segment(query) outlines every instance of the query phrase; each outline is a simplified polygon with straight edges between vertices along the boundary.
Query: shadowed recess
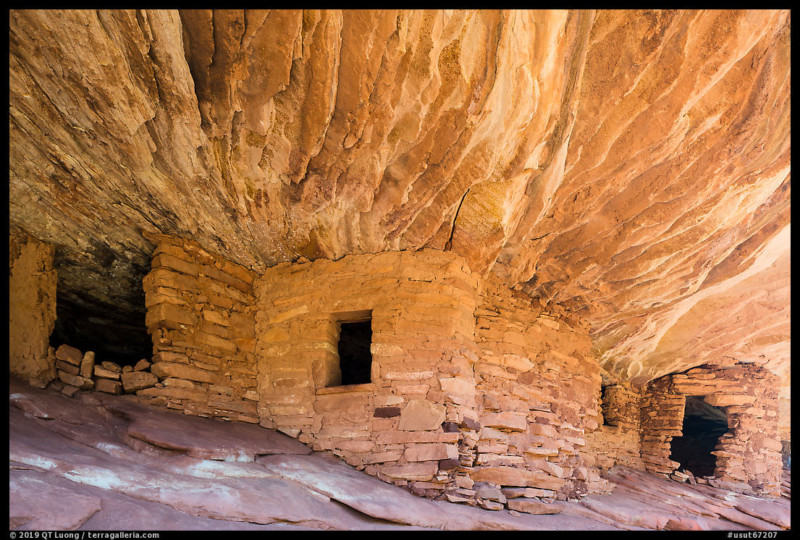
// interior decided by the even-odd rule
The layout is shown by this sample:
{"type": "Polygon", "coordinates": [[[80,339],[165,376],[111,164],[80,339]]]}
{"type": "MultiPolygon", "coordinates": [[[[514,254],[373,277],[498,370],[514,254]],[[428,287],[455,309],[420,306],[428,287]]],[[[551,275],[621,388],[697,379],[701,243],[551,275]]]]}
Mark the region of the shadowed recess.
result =
{"type": "Polygon", "coordinates": [[[716,464],[716,458],[712,453],[720,437],[728,431],[727,416],[723,408],[707,404],[702,397],[694,396],[686,396],[686,410],[683,421],[682,436],[672,438],[672,454],[670,458],[680,463],[682,468],[690,471],[696,476],[713,476],[716,464]]]}

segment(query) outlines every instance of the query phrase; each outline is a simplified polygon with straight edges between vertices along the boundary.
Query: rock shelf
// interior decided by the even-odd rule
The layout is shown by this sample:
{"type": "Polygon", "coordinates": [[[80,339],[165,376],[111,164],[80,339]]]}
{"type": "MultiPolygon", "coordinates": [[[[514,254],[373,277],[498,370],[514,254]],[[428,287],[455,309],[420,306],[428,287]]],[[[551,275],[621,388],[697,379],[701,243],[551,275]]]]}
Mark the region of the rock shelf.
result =
{"type": "Polygon", "coordinates": [[[70,398],[51,389],[38,389],[12,378],[10,386],[9,523],[11,530],[149,530],[200,529],[207,530],[384,529],[601,530],[679,529],[684,530],[778,530],[790,527],[790,487],[788,473],[784,478],[785,494],[778,500],[763,500],[707,486],[689,486],[623,467],[613,468],[605,477],[615,487],[610,495],[591,495],[579,503],[555,502],[549,504],[525,502],[524,492],[504,491],[517,509],[493,511],[416,497],[401,488],[386,484],[328,455],[317,452],[281,433],[250,424],[193,417],[138,403],[133,396],[119,396],[82,391],[70,398]]]}

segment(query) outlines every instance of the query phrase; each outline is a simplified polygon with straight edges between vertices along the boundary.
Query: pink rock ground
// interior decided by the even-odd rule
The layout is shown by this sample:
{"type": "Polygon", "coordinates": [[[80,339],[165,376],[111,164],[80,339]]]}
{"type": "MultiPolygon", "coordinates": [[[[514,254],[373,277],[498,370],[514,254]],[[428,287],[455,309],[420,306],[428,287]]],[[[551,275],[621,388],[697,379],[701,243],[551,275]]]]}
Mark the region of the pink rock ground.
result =
{"type": "Polygon", "coordinates": [[[129,397],[78,393],[72,400],[52,391],[36,389],[13,379],[10,384],[9,445],[9,528],[19,530],[270,530],[321,529],[575,530],[656,529],[776,530],[790,527],[789,499],[761,500],[705,486],[687,486],[624,468],[614,469],[607,477],[617,485],[612,495],[591,496],[578,503],[556,503],[562,512],[554,515],[533,515],[485,510],[445,502],[425,500],[367,475],[330,456],[315,452],[285,435],[252,425],[219,422],[144,406],[129,397]]]}

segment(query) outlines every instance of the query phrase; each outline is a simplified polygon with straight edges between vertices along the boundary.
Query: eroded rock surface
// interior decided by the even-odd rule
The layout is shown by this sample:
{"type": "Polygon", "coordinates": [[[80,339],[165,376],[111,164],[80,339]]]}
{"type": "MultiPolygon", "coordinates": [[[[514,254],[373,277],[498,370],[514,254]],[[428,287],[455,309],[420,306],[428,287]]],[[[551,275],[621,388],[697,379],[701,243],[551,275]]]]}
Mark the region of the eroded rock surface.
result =
{"type": "Polygon", "coordinates": [[[777,501],[755,499],[706,486],[687,486],[625,468],[612,469],[607,478],[617,486],[611,495],[591,496],[579,503],[537,503],[545,508],[530,508],[523,498],[516,498],[518,511],[491,511],[421,498],[362,473],[330,456],[312,452],[286,435],[251,425],[197,418],[137,404],[134,397],[80,393],[69,399],[49,389],[41,390],[12,379],[10,388],[9,445],[9,528],[20,530],[42,529],[135,530],[389,529],[594,530],[658,528],[743,530],[751,528],[773,530],[790,527],[787,476],[785,496],[777,501]],[[230,448],[213,445],[214,456],[209,451],[210,439],[230,442],[230,448]]]}
{"type": "Polygon", "coordinates": [[[57,273],[53,266],[53,247],[38,241],[17,230],[12,230],[9,239],[9,371],[43,388],[56,376],[56,370],[54,365],[53,352],[49,347],[49,337],[54,328],[56,317],[56,299],[57,273]]]}
{"type": "Polygon", "coordinates": [[[97,313],[95,324],[121,330],[142,317],[141,284],[152,246],[141,231],[183,235],[255,271],[289,260],[427,247],[454,251],[467,258],[474,272],[493,274],[542,303],[557,302],[588,323],[605,367],[622,379],[646,380],[707,362],[761,362],[784,378],[788,399],[790,136],[790,19],[788,10],[710,11],[65,11],[10,11],[10,218],[38,238],[57,246],[60,309],[97,313]]]}

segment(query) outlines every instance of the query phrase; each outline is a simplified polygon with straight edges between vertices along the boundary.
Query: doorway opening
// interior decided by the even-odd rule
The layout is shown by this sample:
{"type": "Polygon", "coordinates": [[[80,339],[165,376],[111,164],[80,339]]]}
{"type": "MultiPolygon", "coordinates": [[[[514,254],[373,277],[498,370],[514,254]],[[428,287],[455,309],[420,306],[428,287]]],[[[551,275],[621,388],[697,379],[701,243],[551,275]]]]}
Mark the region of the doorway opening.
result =
{"type": "Polygon", "coordinates": [[[702,396],[686,396],[686,404],[682,430],[683,436],[672,438],[670,459],[679,462],[682,469],[688,470],[696,477],[713,476],[716,465],[716,456],[711,454],[718,442],[720,437],[728,431],[727,414],[723,408],[711,405],[705,402],[702,396]]]}

